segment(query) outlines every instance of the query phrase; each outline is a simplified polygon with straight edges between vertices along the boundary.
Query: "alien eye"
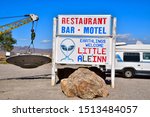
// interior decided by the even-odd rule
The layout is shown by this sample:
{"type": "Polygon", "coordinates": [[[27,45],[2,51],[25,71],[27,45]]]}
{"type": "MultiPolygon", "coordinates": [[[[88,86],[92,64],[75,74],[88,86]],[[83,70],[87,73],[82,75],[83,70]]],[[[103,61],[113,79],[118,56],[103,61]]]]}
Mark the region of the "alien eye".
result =
{"type": "Polygon", "coordinates": [[[61,48],[65,51],[67,51],[67,47],[65,45],[61,45],[61,48]]]}
{"type": "Polygon", "coordinates": [[[72,45],[68,47],[68,51],[72,50],[72,49],[76,46],[72,45]]]}

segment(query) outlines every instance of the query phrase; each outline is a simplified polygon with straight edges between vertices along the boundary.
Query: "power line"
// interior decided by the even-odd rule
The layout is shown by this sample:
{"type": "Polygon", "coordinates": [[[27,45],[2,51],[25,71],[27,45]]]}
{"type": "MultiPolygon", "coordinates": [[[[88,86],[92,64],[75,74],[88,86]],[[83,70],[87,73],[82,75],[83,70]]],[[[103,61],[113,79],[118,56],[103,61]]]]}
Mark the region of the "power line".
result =
{"type": "Polygon", "coordinates": [[[0,17],[0,19],[8,19],[13,18],[24,17],[28,15],[23,15],[21,16],[12,16],[4,17],[0,17]]]}

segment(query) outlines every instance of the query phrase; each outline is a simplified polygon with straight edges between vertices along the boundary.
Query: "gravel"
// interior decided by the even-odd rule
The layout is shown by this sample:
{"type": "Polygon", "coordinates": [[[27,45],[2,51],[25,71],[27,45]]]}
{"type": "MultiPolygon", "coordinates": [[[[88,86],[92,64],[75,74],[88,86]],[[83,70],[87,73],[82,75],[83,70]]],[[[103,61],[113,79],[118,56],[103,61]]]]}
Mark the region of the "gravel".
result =
{"type": "MultiPolygon", "coordinates": [[[[42,100],[77,100],[81,99],[77,97],[70,98],[65,96],[62,92],[60,86],[60,84],[56,84],[55,86],[51,86],[51,64],[47,64],[37,68],[33,69],[24,69],[13,65],[7,64],[0,64],[0,99],[2,100],[4,99],[9,100],[7,99],[13,100],[11,99],[20,100],[33,100],[37,99],[42,100]]],[[[113,90],[110,85],[111,84],[107,84],[110,93],[108,97],[103,98],[101,97],[95,98],[95,100],[149,100],[150,98],[150,76],[146,77],[140,77],[131,79],[127,79],[120,77],[116,77],[115,80],[115,87],[113,90]]],[[[111,81],[109,76],[106,78],[107,82],[111,81]]]]}

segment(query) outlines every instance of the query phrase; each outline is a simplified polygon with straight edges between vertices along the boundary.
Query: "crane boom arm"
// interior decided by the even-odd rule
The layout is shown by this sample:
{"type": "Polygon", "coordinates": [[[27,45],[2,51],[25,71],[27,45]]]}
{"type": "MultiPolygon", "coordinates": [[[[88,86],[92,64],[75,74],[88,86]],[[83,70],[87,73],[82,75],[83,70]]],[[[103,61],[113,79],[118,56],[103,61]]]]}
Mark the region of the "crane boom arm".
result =
{"type": "Polygon", "coordinates": [[[8,32],[23,25],[27,24],[31,22],[36,21],[38,20],[38,16],[33,14],[28,14],[30,15],[24,15],[28,17],[23,19],[7,24],[6,24],[2,26],[0,26],[0,35],[8,32]]]}

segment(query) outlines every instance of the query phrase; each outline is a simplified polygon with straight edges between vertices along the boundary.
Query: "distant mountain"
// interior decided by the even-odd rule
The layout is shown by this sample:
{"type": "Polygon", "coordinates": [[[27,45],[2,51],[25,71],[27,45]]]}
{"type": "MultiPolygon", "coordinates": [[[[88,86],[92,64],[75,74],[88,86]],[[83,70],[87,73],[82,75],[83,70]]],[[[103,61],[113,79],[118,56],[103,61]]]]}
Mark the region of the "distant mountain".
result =
{"type": "MultiPolygon", "coordinates": [[[[45,49],[33,48],[35,49],[31,48],[29,49],[34,53],[47,54],[51,55],[52,53],[52,49],[45,49]]],[[[13,50],[12,51],[12,52],[17,53],[26,53],[28,50],[29,52],[29,50],[28,46],[20,47],[22,46],[15,46],[13,50]]]]}
{"type": "MultiPolygon", "coordinates": [[[[34,50],[32,49],[30,50],[34,53],[37,53],[50,55],[51,57],[52,53],[52,49],[43,49],[35,48],[34,50]]],[[[14,53],[27,53],[25,52],[29,51],[28,46],[20,47],[22,46],[15,46],[13,50],[11,51],[14,53]]],[[[0,49],[0,54],[5,55],[5,51],[1,50],[0,49]]]]}

